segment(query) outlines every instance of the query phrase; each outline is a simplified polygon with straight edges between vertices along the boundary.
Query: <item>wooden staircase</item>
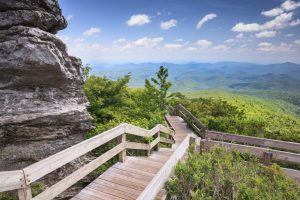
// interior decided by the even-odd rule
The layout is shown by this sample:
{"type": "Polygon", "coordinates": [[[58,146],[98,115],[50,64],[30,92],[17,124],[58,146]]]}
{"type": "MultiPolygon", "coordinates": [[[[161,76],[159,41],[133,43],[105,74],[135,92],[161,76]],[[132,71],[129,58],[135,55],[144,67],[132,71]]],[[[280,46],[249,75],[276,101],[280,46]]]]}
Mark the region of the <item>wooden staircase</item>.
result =
{"type": "MultiPolygon", "coordinates": [[[[147,130],[128,124],[122,124],[114,128],[82,142],[20,170],[0,172],[0,192],[16,190],[19,199],[24,200],[49,200],[54,198],[106,162],[117,155],[119,156],[119,161],[111,167],[71,199],[76,200],[118,200],[124,199],[129,200],[133,199],[144,200],[163,199],[165,195],[163,188],[164,184],[168,179],[172,173],[173,168],[179,160],[187,156],[187,150],[191,143],[195,143],[195,150],[198,151],[211,148],[216,145],[220,146],[229,151],[235,149],[250,152],[255,156],[261,159],[263,163],[269,165],[272,161],[276,161],[294,164],[300,166],[300,143],[281,141],[219,132],[207,130],[203,124],[187,110],[180,105],[172,111],[175,116],[165,116],[169,126],[157,125],[152,130],[147,130]],[[106,143],[115,139],[119,142],[116,146],[74,172],[50,187],[35,197],[32,197],[30,185],[48,174],[79,157],[106,143]],[[126,136],[129,134],[147,138],[152,137],[153,141],[148,144],[139,143],[127,141],[126,136]],[[143,150],[148,152],[146,157],[127,156],[127,149],[143,150]],[[161,143],[172,144],[172,148],[159,148],[161,143]]],[[[296,170],[283,168],[284,172],[300,184],[300,171],[296,170]]]]}

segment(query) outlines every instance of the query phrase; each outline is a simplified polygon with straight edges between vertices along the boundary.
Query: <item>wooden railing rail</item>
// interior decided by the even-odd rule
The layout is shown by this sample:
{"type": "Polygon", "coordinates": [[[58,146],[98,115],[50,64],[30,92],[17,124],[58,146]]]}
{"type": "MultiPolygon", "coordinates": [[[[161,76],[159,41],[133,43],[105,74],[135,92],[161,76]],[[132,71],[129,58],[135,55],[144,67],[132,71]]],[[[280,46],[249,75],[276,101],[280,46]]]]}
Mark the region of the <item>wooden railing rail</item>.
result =
{"type": "Polygon", "coordinates": [[[172,109],[173,114],[177,115],[183,118],[187,123],[199,136],[203,138],[205,137],[205,133],[207,129],[204,124],[202,124],[200,120],[194,116],[194,115],[183,106],[180,104],[176,106],[175,106],[173,110],[172,109]]]}
{"type": "Polygon", "coordinates": [[[189,126],[202,138],[221,141],[241,143],[243,144],[254,145],[262,147],[274,148],[279,150],[283,150],[293,152],[300,153],[300,143],[276,140],[264,138],[261,138],[250,136],[233,134],[221,132],[217,131],[209,130],[189,111],[183,106],[180,104],[173,108],[173,113],[178,115],[182,117],[189,126]]]}
{"type": "Polygon", "coordinates": [[[66,149],[27,167],[22,170],[0,172],[0,192],[15,190],[17,190],[19,199],[30,200],[28,199],[41,200],[52,199],[61,193],[93,171],[101,165],[115,156],[119,154],[119,159],[122,163],[126,158],[126,149],[133,149],[146,150],[150,153],[151,149],[161,142],[170,144],[174,144],[173,134],[174,136],[174,131],[162,125],[158,125],[149,131],[145,129],[125,123],[124,123],[116,127],[66,149]],[[116,138],[119,144],[105,153],[95,159],[74,172],[33,198],[32,199],[30,184],[75,159],[116,138]],[[151,137],[155,135],[157,136],[151,143],[147,144],[131,142],[126,141],[126,134],[144,137],[151,137]],[[167,134],[170,138],[161,137],[160,132],[167,134]]]}
{"type": "Polygon", "coordinates": [[[269,162],[272,161],[277,161],[286,163],[290,163],[300,165],[300,154],[282,151],[276,150],[271,149],[267,148],[252,146],[237,144],[224,142],[211,140],[202,140],[203,148],[210,148],[216,145],[228,150],[232,150],[236,149],[242,152],[249,152],[255,156],[262,159],[270,159],[269,162]],[[266,155],[271,155],[267,158],[266,155]]]}
{"type": "Polygon", "coordinates": [[[205,135],[206,139],[211,139],[221,141],[231,142],[235,142],[247,144],[254,145],[262,147],[276,148],[277,149],[300,153],[300,143],[291,142],[276,140],[271,139],[254,137],[250,136],[232,134],[208,130],[205,135]]]}

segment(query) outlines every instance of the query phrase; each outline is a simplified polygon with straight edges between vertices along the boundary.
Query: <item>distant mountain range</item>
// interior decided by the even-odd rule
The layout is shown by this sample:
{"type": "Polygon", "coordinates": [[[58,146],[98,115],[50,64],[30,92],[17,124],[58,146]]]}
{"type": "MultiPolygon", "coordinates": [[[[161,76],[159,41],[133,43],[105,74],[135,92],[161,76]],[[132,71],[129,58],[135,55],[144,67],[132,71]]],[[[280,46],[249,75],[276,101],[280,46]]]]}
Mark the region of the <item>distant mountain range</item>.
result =
{"type": "Polygon", "coordinates": [[[116,79],[121,76],[131,73],[133,75],[129,86],[136,87],[140,87],[144,85],[144,81],[145,79],[155,75],[155,73],[162,64],[169,69],[170,79],[173,84],[172,91],[192,91],[206,89],[254,90],[277,90],[295,92],[300,92],[300,65],[298,64],[288,62],[286,63],[263,65],[251,63],[225,62],[219,62],[217,63],[189,63],[185,64],[163,63],[144,63],[134,64],[136,63],[114,65],[106,66],[102,65],[94,66],[92,70],[92,74],[100,76],[106,76],[113,79],[116,79]]]}

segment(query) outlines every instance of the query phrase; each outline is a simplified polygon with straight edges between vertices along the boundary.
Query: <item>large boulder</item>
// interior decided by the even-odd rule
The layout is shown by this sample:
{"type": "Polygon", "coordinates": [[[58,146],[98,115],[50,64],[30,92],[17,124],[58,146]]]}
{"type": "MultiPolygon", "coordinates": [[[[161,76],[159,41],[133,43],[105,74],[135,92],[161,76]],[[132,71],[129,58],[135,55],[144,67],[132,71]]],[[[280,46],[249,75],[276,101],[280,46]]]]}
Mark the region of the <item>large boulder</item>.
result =
{"type": "Polygon", "coordinates": [[[92,128],[91,123],[91,118],[86,109],[88,102],[82,90],[83,79],[80,59],[68,55],[65,44],[53,34],[67,25],[56,0],[0,0],[0,171],[21,168],[82,141],[84,133],[92,128]]]}

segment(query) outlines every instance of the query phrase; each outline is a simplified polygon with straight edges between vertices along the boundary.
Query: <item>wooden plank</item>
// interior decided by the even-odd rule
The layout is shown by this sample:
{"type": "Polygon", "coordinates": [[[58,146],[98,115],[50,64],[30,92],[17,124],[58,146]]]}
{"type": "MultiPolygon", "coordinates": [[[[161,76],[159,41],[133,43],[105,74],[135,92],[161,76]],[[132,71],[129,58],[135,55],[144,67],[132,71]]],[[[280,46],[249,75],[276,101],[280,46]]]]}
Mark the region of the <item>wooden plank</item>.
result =
{"type": "Polygon", "coordinates": [[[149,144],[149,148],[151,149],[155,146],[160,142],[160,137],[158,137],[149,144]]]}
{"type": "Polygon", "coordinates": [[[130,157],[130,159],[128,159],[128,163],[136,163],[138,165],[142,165],[148,167],[150,167],[160,169],[163,165],[164,164],[160,164],[156,162],[153,162],[149,160],[145,159],[145,160],[137,158],[138,157],[130,157]]]}
{"type": "Polygon", "coordinates": [[[173,140],[162,137],[160,137],[160,142],[171,144],[174,144],[176,142],[173,140]]]}
{"type": "Polygon", "coordinates": [[[105,180],[110,182],[117,183],[124,186],[137,190],[142,191],[145,187],[146,186],[142,186],[142,185],[135,182],[129,181],[123,178],[119,177],[114,177],[104,176],[102,177],[103,176],[99,177],[101,180],[105,180]]]}
{"type": "Polygon", "coordinates": [[[173,168],[176,164],[178,160],[182,157],[188,148],[189,146],[189,142],[190,138],[188,134],[186,138],[183,142],[182,142],[171,157],[159,171],[145,189],[140,195],[137,199],[140,200],[150,200],[154,199],[162,187],[165,182],[169,177],[172,172],[173,168]]]}
{"type": "Polygon", "coordinates": [[[31,200],[32,198],[32,194],[30,185],[29,185],[24,188],[18,189],[17,191],[18,199],[21,200],[31,200]]]}
{"type": "Polygon", "coordinates": [[[283,168],[282,167],[283,172],[289,177],[295,180],[297,184],[299,184],[300,186],[300,171],[291,169],[283,168]]]}
{"type": "Polygon", "coordinates": [[[135,142],[128,142],[127,140],[126,145],[126,149],[130,149],[143,150],[150,150],[150,145],[148,144],[139,143],[135,142]]]}
{"type": "Polygon", "coordinates": [[[101,134],[96,136],[95,136],[80,143],[64,150],[47,158],[40,161],[25,168],[24,167],[24,172],[28,180],[27,179],[28,184],[37,180],[49,173],[53,171],[75,159],[98,147],[107,142],[119,136],[124,133],[124,125],[122,124],[101,134]]]}
{"type": "Polygon", "coordinates": [[[123,151],[125,147],[125,143],[121,143],[112,149],[108,151],[89,163],[84,166],[66,177],[49,188],[45,190],[45,191],[33,198],[35,200],[43,200],[52,199],[65,190],[90,173],[102,164],[106,162],[113,157],[123,151]]]}
{"type": "Polygon", "coordinates": [[[159,132],[161,128],[161,125],[159,124],[157,125],[148,132],[148,136],[152,136],[159,132]]]}
{"type": "Polygon", "coordinates": [[[109,170],[109,171],[115,173],[113,174],[118,174],[126,176],[133,178],[139,179],[142,180],[149,181],[153,178],[152,177],[146,176],[144,176],[140,174],[127,171],[116,168],[111,167],[109,170]]]}
{"type": "Polygon", "coordinates": [[[131,134],[138,136],[144,137],[148,136],[148,130],[132,125],[126,123],[125,126],[125,132],[131,134]]]}
{"type": "Polygon", "coordinates": [[[243,143],[265,147],[275,148],[295,152],[300,152],[300,143],[289,142],[285,141],[275,140],[271,139],[254,137],[250,136],[239,135],[226,133],[214,131],[207,131],[206,136],[206,138],[214,139],[222,141],[238,142],[243,143]]]}
{"type": "Polygon", "coordinates": [[[105,187],[115,188],[117,190],[125,192],[134,197],[138,196],[140,193],[141,192],[135,189],[130,188],[117,183],[110,182],[102,179],[97,179],[93,181],[93,183],[98,184],[101,186],[107,186],[105,187]]]}
{"type": "Polygon", "coordinates": [[[103,173],[101,176],[101,178],[113,178],[117,177],[124,180],[125,181],[129,181],[144,187],[145,186],[149,183],[145,180],[140,179],[132,177],[126,176],[128,175],[123,175],[113,172],[113,170],[111,171],[106,172],[108,173],[103,173]]]}
{"type": "Polygon", "coordinates": [[[158,169],[149,167],[144,165],[140,165],[126,162],[125,161],[124,166],[132,168],[146,172],[150,173],[155,174],[158,172],[158,169]]]}
{"type": "Polygon", "coordinates": [[[172,135],[174,135],[174,131],[169,128],[162,125],[160,125],[160,131],[167,134],[172,135]]]}
{"type": "Polygon", "coordinates": [[[206,141],[205,142],[205,146],[210,148],[215,145],[218,145],[225,148],[225,149],[230,150],[237,149],[241,151],[241,152],[245,152],[249,151],[255,156],[259,158],[263,158],[264,157],[264,153],[272,153],[272,160],[280,161],[283,162],[296,164],[300,164],[300,154],[298,154],[286,152],[270,149],[259,147],[250,146],[237,144],[223,142],[217,141],[212,141],[208,140],[206,141]]]}
{"type": "MultiPolygon", "coordinates": [[[[98,199],[100,198],[104,200],[123,200],[123,198],[117,197],[118,196],[108,194],[101,191],[99,191],[95,189],[88,186],[89,187],[84,188],[83,193],[84,194],[91,195],[97,197],[98,199]]],[[[81,197],[80,192],[78,195],[79,199],[81,197]]]]}
{"type": "Polygon", "coordinates": [[[197,118],[189,111],[183,106],[180,104],[179,103],[178,107],[187,117],[191,119],[194,124],[200,129],[202,129],[204,132],[206,129],[205,125],[201,123],[199,119],[197,118]]]}
{"type": "Polygon", "coordinates": [[[114,168],[130,172],[142,175],[148,177],[152,179],[154,176],[154,174],[140,170],[133,168],[131,168],[127,166],[121,165],[120,163],[116,163],[112,168],[114,168]]]}
{"type": "Polygon", "coordinates": [[[91,188],[104,193],[118,197],[123,199],[130,200],[135,200],[135,199],[132,194],[129,193],[125,191],[125,192],[105,185],[101,185],[93,182],[86,187],[91,188]]]}
{"type": "Polygon", "coordinates": [[[14,171],[6,171],[0,172],[0,192],[8,191],[13,190],[24,188],[25,188],[25,184],[26,184],[24,179],[24,175],[22,170],[16,170],[14,171]]]}

